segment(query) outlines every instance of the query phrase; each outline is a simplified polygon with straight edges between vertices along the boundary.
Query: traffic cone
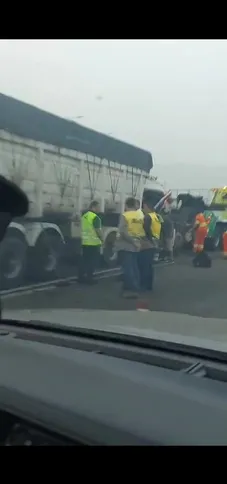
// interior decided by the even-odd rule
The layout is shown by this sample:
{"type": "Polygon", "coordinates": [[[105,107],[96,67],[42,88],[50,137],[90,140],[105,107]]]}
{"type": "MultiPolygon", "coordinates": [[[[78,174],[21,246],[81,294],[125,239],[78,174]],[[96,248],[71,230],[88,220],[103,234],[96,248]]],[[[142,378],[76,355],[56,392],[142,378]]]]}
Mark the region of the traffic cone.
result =
{"type": "Polygon", "coordinates": [[[139,311],[144,312],[148,312],[150,310],[148,305],[148,301],[146,300],[138,300],[136,306],[136,310],[139,311]]]}

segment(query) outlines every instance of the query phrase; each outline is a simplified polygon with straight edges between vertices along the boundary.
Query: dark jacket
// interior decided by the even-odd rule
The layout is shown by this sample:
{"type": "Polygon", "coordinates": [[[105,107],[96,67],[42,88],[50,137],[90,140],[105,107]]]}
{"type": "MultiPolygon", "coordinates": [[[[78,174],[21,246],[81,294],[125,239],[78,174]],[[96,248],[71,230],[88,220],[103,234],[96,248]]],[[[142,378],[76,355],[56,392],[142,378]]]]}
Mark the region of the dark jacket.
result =
{"type": "Polygon", "coordinates": [[[174,224],[172,219],[171,214],[167,213],[169,214],[162,214],[163,219],[162,234],[164,238],[172,238],[174,234],[174,224]]]}

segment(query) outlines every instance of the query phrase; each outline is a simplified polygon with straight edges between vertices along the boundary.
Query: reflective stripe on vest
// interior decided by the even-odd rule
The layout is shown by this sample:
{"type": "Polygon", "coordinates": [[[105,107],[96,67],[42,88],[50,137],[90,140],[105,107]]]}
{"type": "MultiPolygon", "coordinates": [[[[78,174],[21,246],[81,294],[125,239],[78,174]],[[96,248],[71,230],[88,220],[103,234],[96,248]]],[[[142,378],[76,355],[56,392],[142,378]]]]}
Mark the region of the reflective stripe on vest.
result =
{"type": "Polygon", "coordinates": [[[137,211],[128,211],[123,213],[123,215],[127,223],[128,231],[129,235],[133,237],[139,237],[137,238],[145,237],[145,232],[143,226],[144,219],[140,216],[142,215],[137,211]]]}
{"type": "Polygon", "coordinates": [[[82,245],[93,246],[97,246],[101,245],[101,241],[98,236],[94,228],[93,223],[94,219],[98,216],[93,212],[89,211],[82,216],[81,220],[82,240],[82,245]]]}
{"type": "Polygon", "coordinates": [[[160,239],[161,229],[161,222],[159,216],[154,212],[150,212],[149,215],[151,219],[151,231],[152,237],[153,237],[159,240],[160,239]]]}

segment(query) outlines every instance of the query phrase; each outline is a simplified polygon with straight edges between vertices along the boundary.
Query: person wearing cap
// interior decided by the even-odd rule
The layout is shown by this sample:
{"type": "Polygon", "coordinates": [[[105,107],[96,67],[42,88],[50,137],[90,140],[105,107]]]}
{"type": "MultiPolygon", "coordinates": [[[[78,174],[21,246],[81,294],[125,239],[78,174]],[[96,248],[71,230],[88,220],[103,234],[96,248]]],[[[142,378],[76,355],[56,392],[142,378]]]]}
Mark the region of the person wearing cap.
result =
{"type": "Polygon", "coordinates": [[[163,248],[163,259],[167,262],[173,262],[174,260],[173,256],[173,252],[175,236],[175,230],[174,225],[169,207],[165,205],[162,212],[163,222],[162,226],[163,248]]]}
{"type": "Polygon", "coordinates": [[[98,215],[99,209],[99,203],[96,201],[92,201],[90,205],[88,210],[82,215],[81,219],[82,241],[82,251],[81,258],[79,266],[79,276],[78,281],[79,283],[94,284],[95,282],[94,277],[94,273],[97,267],[100,254],[100,249],[103,242],[103,239],[101,227],[101,220],[98,215]]]}
{"type": "Polygon", "coordinates": [[[143,219],[138,213],[138,205],[134,197],[129,197],[125,203],[125,210],[120,218],[118,230],[118,235],[116,243],[116,248],[119,255],[119,259],[122,269],[122,279],[123,281],[122,296],[128,298],[137,298],[140,288],[140,277],[138,265],[138,257],[137,255],[140,248],[140,239],[144,236],[143,225],[143,219]]]}
{"type": "Polygon", "coordinates": [[[159,244],[160,237],[161,231],[161,223],[160,219],[158,215],[155,211],[151,200],[147,199],[143,203],[143,211],[144,215],[143,224],[143,237],[141,237],[140,248],[138,255],[138,263],[140,275],[140,279],[141,289],[144,291],[153,291],[154,273],[154,256],[156,251],[159,244]]]}

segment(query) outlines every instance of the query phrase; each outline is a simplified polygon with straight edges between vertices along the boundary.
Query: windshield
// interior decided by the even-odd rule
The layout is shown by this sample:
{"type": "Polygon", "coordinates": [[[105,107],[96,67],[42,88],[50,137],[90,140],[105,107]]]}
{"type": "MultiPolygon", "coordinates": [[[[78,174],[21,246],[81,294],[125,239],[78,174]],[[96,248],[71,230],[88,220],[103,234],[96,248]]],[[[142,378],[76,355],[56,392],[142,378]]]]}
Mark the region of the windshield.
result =
{"type": "Polygon", "coordinates": [[[168,337],[181,339],[187,337],[225,343],[227,318],[226,288],[227,254],[227,212],[222,195],[226,193],[225,162],[227,155],[225,124],[227,109],[226,98],[226,66],[227,44],[225,40],[162,40],[102,40],[98,41],[82,40],[1,40],[0,45],[1,76],[0,113],[0,189],[0,292],[4,317],[56,323],[66,326],[74,326],[145,335],[160,339],[168,337]],[[9,180],[12,191],[3,191],[4,180],[9,180]],[[22,204],[19,194],[24,196],[22,204]]]}

